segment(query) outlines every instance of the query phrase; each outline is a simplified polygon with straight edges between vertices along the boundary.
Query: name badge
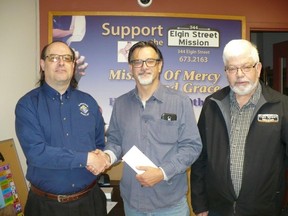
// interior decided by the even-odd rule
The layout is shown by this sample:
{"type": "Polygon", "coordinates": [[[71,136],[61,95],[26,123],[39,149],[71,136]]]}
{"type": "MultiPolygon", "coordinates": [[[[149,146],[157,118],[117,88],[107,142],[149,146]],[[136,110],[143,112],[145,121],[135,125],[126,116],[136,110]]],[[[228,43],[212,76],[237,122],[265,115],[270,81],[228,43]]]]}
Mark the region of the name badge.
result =
{"type": "Polygon", "coordinates": [[[279,122],[279,118],[278,114],[258,114],[258,122],[269,123],[275,123],[279,122]]]}

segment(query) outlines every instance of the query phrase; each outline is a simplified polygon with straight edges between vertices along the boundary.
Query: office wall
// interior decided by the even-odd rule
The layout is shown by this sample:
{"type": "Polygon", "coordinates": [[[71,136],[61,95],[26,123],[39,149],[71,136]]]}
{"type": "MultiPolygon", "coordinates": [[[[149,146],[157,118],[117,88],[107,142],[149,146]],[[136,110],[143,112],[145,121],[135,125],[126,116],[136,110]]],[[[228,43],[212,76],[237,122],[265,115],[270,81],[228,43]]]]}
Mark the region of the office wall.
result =
{"type": "Polygon", "coordinates": [[[27,0],[23,1],[15,0],[0,0],[0,64],[1,65],[0,72],[0,124],[0,140],[4,140],[12,138],[14,139],[18,155],[22,164],[22,169],[26,172],[26,166],[25,159],[15,134],[14,125],[14,113],[15,105],[20,97],[29,90],[33,88],[36,81],[36,72],[38,69],[38,49],[39,45],[38,28],[38,0],[27,0]]]}
{"type": "Polygon", "coordinates": [[[223,15],[242,16],[246,16],[247,26],[246,30],[247,34],[247,38],[249,38],[249,33],[250,29],[259,30],[265,29],[278,30],[288,30],[287,0],[280,0],[270,1],[256,0],[252,1],[248,0],[237,1],[227,0],[207,0],[203,1],[197,0],[153,0],[152,5],[147,8],[143,8],[138,5],[136,0],[105,0],[84,0],[80,1],[76,0],[40,0],[40,33],[41,31],[40,43],[41,47],[44,46],[48,39],[48,11],[95,11],[138,12],[181,13],[204,14],[223,15]]]}

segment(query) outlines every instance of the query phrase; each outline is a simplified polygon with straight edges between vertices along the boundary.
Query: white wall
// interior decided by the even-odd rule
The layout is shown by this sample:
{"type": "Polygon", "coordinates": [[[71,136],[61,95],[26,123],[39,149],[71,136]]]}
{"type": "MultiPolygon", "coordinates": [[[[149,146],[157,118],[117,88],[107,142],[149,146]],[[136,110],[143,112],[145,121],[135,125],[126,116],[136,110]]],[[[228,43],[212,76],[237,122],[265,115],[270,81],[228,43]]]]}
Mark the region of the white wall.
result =
{"type": "Polygon", "coordinates": [[[13,138],[15,143],[24,174],[26,173],[26,161],[16,136],[14,126],[15,117],[14,112],[16,103],[20,97],[30,90],[35,87],[35,83],[37,82],[39,50],[39,12],[38,0],[0,0],[0,66],[1,64],[0,73],[0,140],[4,140],[13,138]]]}

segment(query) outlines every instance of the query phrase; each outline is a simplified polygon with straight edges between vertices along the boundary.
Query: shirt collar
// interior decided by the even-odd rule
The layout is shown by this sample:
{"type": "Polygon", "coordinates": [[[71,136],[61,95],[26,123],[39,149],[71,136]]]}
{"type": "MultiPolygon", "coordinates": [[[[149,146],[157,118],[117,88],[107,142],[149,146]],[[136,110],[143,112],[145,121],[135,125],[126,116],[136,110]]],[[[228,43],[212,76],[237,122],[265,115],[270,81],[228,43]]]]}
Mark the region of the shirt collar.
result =
{"type": "MultiPolygon", "coordinates": [[[[156,90],[153,94],[149,99],[150,100],[157,100],[161,102],[163,101],[165,89],[167,87],[163,86],[165,85],[159,84],[158,88],[156,90]]],[[[134,95],[137,99],[141,101],[139,96],[137,87],[135,87],[132,91],[132,95],[134,95]]]]}
{"type": "MultiPolygon", "coordinates": [[[[254,93],[247,103],[246,105],[251,104],[255,105],[255,107],[258,102],[260,98],[261,94],[262,88],[259,82],[258,83],[258,84],[254,93]]],[[[230,98],[231,104],[236,105],[236,104],[238,105],[235,94],[231,89],[230,91],[230,98]]]]}
{"type": "MultiPolygon", "coordinates": [[[[58,98],[60,99],[61,96],[59,92],[54,89],[45,82],[44,82],[42,86],[42,88],[45,93],[46,94],[53,99],[58,98]]],[[[69,86],[65,93],[62,96],[62,97],[69,98],[73,89],[71,88],[73,87],[69,86]]]]}

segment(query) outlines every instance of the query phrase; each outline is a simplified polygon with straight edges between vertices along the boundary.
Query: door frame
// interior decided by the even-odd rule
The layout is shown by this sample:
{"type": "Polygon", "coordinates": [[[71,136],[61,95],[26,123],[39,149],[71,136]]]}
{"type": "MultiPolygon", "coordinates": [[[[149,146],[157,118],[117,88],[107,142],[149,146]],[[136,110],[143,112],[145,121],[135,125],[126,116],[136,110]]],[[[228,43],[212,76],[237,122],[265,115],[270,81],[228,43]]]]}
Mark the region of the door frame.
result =
{"type": "Polygon", "coordinates": [[[278,91],[282,93],[287,94],[287,92],[283,92],[283,89],[285,86],[288,87],[288,71],[287,67],[288,61],[288,39],[287,37],[287,41],[280,42],[273,45],[273,88],[278,91]],[[283,68],[283,59],[287,60],[286,61],[285,79],[284,81],[283,68]]]}

